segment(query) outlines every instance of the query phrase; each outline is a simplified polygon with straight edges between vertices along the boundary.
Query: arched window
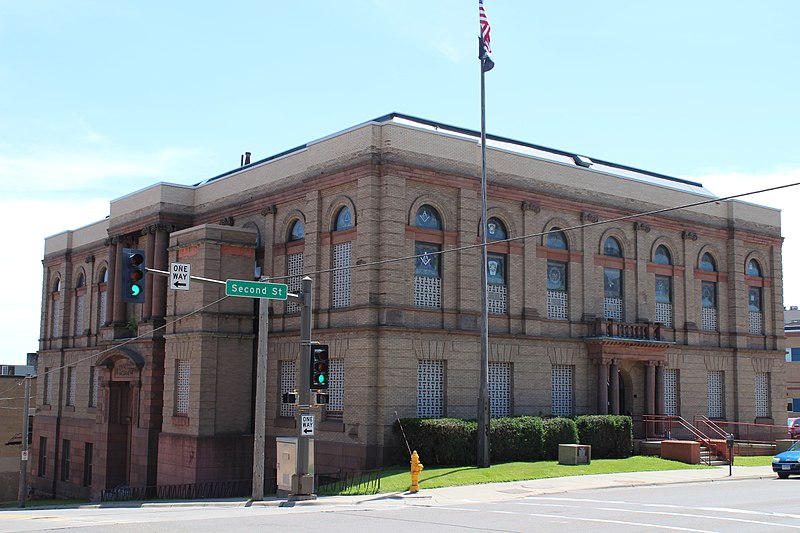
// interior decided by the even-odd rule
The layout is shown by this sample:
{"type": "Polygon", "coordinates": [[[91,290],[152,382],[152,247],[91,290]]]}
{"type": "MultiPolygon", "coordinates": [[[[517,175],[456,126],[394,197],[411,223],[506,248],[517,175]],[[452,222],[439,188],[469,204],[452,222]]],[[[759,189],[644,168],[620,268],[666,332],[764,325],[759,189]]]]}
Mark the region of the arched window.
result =
{"type": "MultiPolygon", "coordinates": [[[[489,313],[497,315],[503,315],[507,313],[507,254],[501,253],[488,253],[486,266],[488,287],[488,293],[491,295],[488,300],[488,309],[489,313]]],[[[487,240],[506,240],[508,237],[505,225],[498,219],[493,217],[488,219],[487,226],[487,240]]]]}
{"type": "Polygon", "coordinates": [[[52,292],[59,292],[61,289],[61,282],[60,278],[57,277],[54,282],[52,292]]]}
{"type": "MultiPolygon", "coordinates": [[[[568,312],[567,269],[568,263],[559,257],[555,257],[552,259],[548,258],[546,275],[547,297],[547,314],[549,319],[566,320],[569,318],[568,312]]],[[[546,236],[545,241],[545,248],[557,250],[568,250],[568,243],[565,234],[557,227],[553,227],[546,236]]]]}
{"type": "MultiPolygon", "coordinates": [[[[656,311],[655,318],[656,322],[660,323],[668,327],[672,327],[673,321],[672,282],[672,275],[655,274],[655,299],[656,311]]],[[[671,254],[665,245],[659,245],[656,249],[654,255],[654,262],[658,264],[667,265],[671,265],[672,261],[671,254]]]]}
{"type": "Polygon", "coordinates": [[[547,234],[546,239],[546,247],[555,249],[559,249],[568,250],[568,243],[565,234],[561,231],[555,231],[561,229],[557,227],[553,227],[551,232],[547,234]]]}
{"type": "Polygon", "coordinates": [[[667,265],[672,265],[672,258],[670,253],[666,246],[660,244],[655,251],[654,258],[654,262],[658,264],[667,265]]]}
{"type": "Polygon", "coordinates": [[[85,330],[85,290],[78,290],[85,287],[85,277],[83,272],[80,272],[76,280],[75,285],[76,290],[74,302],[74,319],[73,323],[74,327],[74,335],[79,336],[83,334],[85,330]]]}
{"type": "Polygon", "coordinates": [[[84,274],[81,272],[78,277],[76,281],[76,288],[83,288],[85,285],[85,281],[84,274]]]}
{"type": "Polygon", "coordinates": [[[352,216],[350,210],[347,206],[343,206],[338,212],[335,222],[334,230],[337,231],[351,228],[353,224],[352,216]]]}
{"type": "MultiPolygon", "coordinates": [[[[623,320],[623,283],[622,268],[604,267],[604,315],[605,319],[623,320]]],[[[623,258],[622,248],[618,240],[614,237],[608,237],[603,244],[603,255],[610,257],[619,258],[623,258]]]]}
{"type": "Polygon", "coordinates": [[[746,272],[748,276],[758,277],[762,277],[762,270],[759,264],[755,259],[751,259],[747,264],[746,272]]]}
{"type": "Polygon", "coordinates": [[[699,267],[700,271],[711,272],[717,272],[717,267],[716,262],[713,257],[710,253],[704,253],[700,260],[699,267]]]}
{"type": "Polygon", "coordinates": [[[415,222],[416,227],[431,229],[441,230],[442,226],[441,219],[437,211],[429,205],[422,205],[418,210],[416,215],[415,222]]]}
{"type": "MultiPolygon", "coordinates": [[[[345,242],[336,241],[332,248],[333,255],[332,260],[332,265],[334,269],[332,273],[331,294],[331,308],[342,308],[351,306],[351,272],[350,267],[352,263],[352,239],[345,242]]],[[[345,206],[339,209],[337,213],[334,225],[334,231],[339,231],[351,228],[353,227],[353,219],[349,207],[345,206]]]]}
{"type": "MultiPolygon", "coordinates": [[[[107,321],[107,319],[108,285],[105,287],[100,287],[99,289],[97,321],[97,329],[105,325],[107,321]]],[[[98,284],[108,284],[108,269],[104,267],[100,270],[98,277],[98,284]]]]}
{"type": "Polygon", "coordinates": [[[291,226],[288,240],[293,241],[304,240],[304,223],[298,219],[293,222],[291,226]]]}
{"type": "MultiPolygon", "coordinates": [[[[703,280],[701,283],[701,329],[707,331],[717,331],[718,315],[717,310],[718,300],[717,282],[714,280],[703,280]]],[[[713,273],[717,272],[717,266],[716,262],[711,254],[706,252],[701,257],[699,264],[699,270],[706,272],[713,273]]]]}
{"type": "Polygon", "coordinates": [[[614,237],[609,237],[604,241],[603,251],[603,255],[611,257],[615,257],[622,258],[622,249],[620,244],[618,240],[614,237]]]}
{"type": "Polygon", "coordinates": [[[508,238],[506,229],[503,223],[498,219],[493,217],[489,219],[487,225],[487,240],[504,240],[508,238]]]}
{"type": "MultiPolygon", "coordinates": [[[[748,286],[749,333],[755,335],[763,335],[763,326],[762,287],[759,285],[748,286]]],[[[761,278],[762,276],[762,270],[760,265],[754,258],[747,262],[746,271],[747,276],[761,278]]]]}
{"type": "MultiPolygon", "coordinates": [[[[440,242],[435,243],[419,241],[415,241],[415,253],[416,257],[415,268],[415,284],[414,288],[415,306],[424,307],[441,308],[441,254],[443,238],[440,242]]],[[[415,219],[416,227],[428,229],[441,230],[442,226],[441,219],[437,211],[429,205],[423,205],[418,209],[415,219]]]]}
{"type": "Polygon", "coordinates": [[[98,278],[98,283],[108,283],[108,271],[106,268],[102,268],[100,271],[98,278]]]}

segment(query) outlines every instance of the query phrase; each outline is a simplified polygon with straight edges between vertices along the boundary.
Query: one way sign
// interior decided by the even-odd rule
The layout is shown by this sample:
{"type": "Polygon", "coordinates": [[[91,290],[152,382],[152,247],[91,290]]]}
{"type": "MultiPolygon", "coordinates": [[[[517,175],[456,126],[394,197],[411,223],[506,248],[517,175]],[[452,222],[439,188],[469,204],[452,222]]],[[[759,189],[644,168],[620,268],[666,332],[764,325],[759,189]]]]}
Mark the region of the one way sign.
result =
{"type": "Polygon", "coordinates": [[[169,285],[170,289],[183,290],[190,290],[190,264],[180,263],[170,263],[170,281],[169,285]]]}

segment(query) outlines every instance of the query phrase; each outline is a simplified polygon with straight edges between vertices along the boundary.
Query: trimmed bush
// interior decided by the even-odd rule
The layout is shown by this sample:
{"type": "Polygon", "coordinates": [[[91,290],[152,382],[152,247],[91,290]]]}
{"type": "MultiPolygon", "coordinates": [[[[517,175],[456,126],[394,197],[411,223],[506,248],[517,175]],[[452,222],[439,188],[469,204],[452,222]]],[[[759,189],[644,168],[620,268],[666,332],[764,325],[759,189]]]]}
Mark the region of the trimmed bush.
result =
{"type": "MultiPolygon", "coordinates": [[[[467,465],[472,465],[476,463],[477,451],[476,442],[477,422],[473,420],[466,420],[450,418],[424,419],[408,418],[401,421],[407,438],[412,451],[417,450],[423,463],[427,465],[446,465],[450,466],[467,465]]],[[[408,455],[398,423],[394,422],[395,433],[400,443],[403,459],[401,463],[408,461],[408,455]]]]}
{"type": "Polygon", "coordinates": [[[629,457],[633,449],[633,439],[632,420],[630,416],[610,415],[586,415],[576,417],[575,421],[581,444],[586,444],[592,447],[592,458],[596,459],[629,457]]]}
{"type": "Polygon", "coordinates": [[[542,439],[543,433],[543,424],[541,419],[537,417],[523,416],[492,419],[490,437],[490,454],[492,462],[531,461],[540,461],[543,457],[542,439]]]}
{"type": "Polygon", "coordinates": [[[577,428],[575,423],[572,419],[564,418],[551,418],[544,420],[543,443],[544,459],[553,460],[558,458],[558,444],[577,444],[579,441],[577,428]]]}

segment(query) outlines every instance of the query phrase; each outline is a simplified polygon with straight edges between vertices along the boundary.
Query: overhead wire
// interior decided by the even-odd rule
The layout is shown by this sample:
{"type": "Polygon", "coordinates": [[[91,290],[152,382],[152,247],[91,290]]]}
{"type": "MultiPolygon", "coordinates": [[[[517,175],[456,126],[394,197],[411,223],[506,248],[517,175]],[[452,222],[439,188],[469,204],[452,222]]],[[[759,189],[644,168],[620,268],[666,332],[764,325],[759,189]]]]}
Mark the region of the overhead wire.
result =
{"type": "MultiPolygon", "coordinates": [[[[499,244],[520,241],[543,236],[551,233],[571,231],[628,220],[671,212],[734,199],[799,186],[800,182],[791,183],[722,197],[717,197],[675,206],[663,208],[580,224],[572,226],[527,234],[509,238],[490,241],[488,244],[499,244]]],[[[443,255],[447,253],[459,252],[476,249],[483,247],[484,243],[477,243],[420,254],[408,255],[386,259],[360,263],[352,265],[320,269],[293,275],[279,276],[269,276],[269,281],[282,280],[291,280],[307,276],[314,276],[344,270],[353,270],[367,268],[404,261],[413,260],[426,256],[443,255]]],[[[47,372],[38,375],[52,374],[74,364],[106,354],[143,338],[149,337],[151,333],[148,333],[133,337],[100,351],[79,359],[67,365],[52,368],[47,372]]],[[[157,331],[177,323],[189,317],[221,302],[230,296],[226,295],[204,306],[155,328],[150,331],[157,331]]],[[[0,393],[3,394],[22,384],[22,382],[0,393]]]]}

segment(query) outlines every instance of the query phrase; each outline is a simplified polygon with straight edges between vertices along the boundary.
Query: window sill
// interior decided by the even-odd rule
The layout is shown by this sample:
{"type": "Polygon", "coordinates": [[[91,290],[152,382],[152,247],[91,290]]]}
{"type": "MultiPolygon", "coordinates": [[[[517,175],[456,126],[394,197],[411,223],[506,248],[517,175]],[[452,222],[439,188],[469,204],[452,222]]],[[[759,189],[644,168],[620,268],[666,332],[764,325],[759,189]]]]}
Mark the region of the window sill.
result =
{"type": "Polygon", "coordinates": [[[172,417],[172,422],[173,426],[180,426],[184,427],[189,426],[189,417],[185,415],[176,415],[172,417]]]}

